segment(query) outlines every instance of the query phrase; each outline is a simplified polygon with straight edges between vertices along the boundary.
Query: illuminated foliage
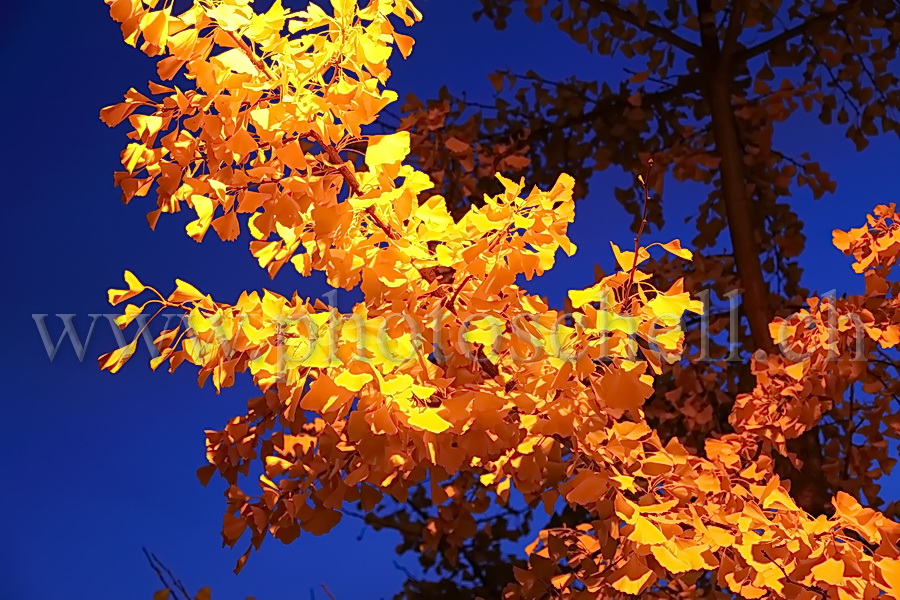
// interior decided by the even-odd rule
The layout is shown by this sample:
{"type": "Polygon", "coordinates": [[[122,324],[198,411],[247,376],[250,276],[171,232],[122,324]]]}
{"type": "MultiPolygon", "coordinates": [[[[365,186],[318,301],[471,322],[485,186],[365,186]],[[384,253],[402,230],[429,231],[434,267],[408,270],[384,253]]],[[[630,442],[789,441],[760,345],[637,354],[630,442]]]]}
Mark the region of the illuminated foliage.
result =
{"type": "MultiPolygon", "coordinates": [[[[118,322],[124,329],[139,313],[175,309],[186,319],[158,337],[153,368],[191,364],[219,390],[247,371],[262,393],[219,431],[206,431],[208,464],[197,472],[204,484],[217,474],[229,484],[222,534],[225,545],[247,545],[237,569],[270,536],[289,544],[304,532],[322,535],[335,526],[348,502],[371,512],[384,496],[405,502],[424,485],[441,513],[425,543],[459,545],[476,533],[472,514],[508,501],[512,489],[551,510],[558,499],[589,514],[588,521],[541,530],[505,598],[595,598],[623,594],[690,594],[702,577],[745,598],[900,598],[900,525],[842,492],[833,498],[834,516],[814,516],[800,508],[773,467],[778,454],[793,458],[786,444],[815,425],[842,387],[860,381],[881,399],[866,364],[847,353],[861,339],[863,354],[900,342],[894,285],[885,279],[900,250],[894,207],[879,207],[867,227],[834,236],[869,282],[867,295],[835,301],[811,299],[808,311],[771,323],[771,336],[788,351],[755,356],[756,388],[737,396],[730,419],[735,432],[706,440],[701,453],[660,435],[648,422],[645,407],[656,380],[671,373],[685,349],[684,316],[703,312],[680,278],[662,287],[646,269],[652,253],[680,262],[694,258],[678,241],[625,250],[611,246],[618,268],[588,288],[568,291],[570,311],[555,310],[516,284],[553,268],[557,252],[575,253],[566,231],[574,216],[573,179],[563,173],[545,190],[497,176],[501,191],[454,220],[441,196],[422,197],[432,184],[428,176],[405,163],[412,139],[407,131],[375,136],[363,131],[397,95],[385,88],[393,46],[408,55],[414,41],[393,29],[392,17],[411,25],[422,16],[407,0],[333,0],[330,14],[315,5],[294,13],[277,3],[265,14],[254,13],[247,0],[199,0],[181,15],[147,0],[107,0],[127,42],[160,59],[160,79],[182,78],[190,86],[151,84],[148,96],[131,89],[123,102],[101,113],[110,126],[128,120],[132,128],[116,179],[127,201],[154,193],[158,201],[148,220],[186,208],[197,214],[186,233],[200,242],[211,227],[221,239],[234,240],[245,226],[254,258],[273,276],[288,263],[302,275],[321,270],[334,287],[361,289],[363,300],[346,313],[299,297],[245,291],[234,304],[222,303],[182,281],[167,295],[125,272],[126,289],[110,289],[110,303],[129,302],[118,322]]],[[[133,355],[137,342],[101,357],[100,366],[115,373],[133,355]]]]}
{"type": "MultiPolygon", "coordinates": [[[[756,349],[775,352],[767,324],[803,308],[810,293],[803,285],[805,225],[798,213],[804,190],[815,198],[834,192],[839,182],[823,167],[828,156],[819,136],[842,132],[859,150],[877,135],[897,141],[900,131],[898,62],[900,3],[880,0],[807,1],[715,0],[479,0],[475,17],[496,27],[495,46],[519,44],[521,31],[542,40],[565,34],[560,60],[537,70],[499,71],[488,75],[497,93],[483,98],[446,87],[429,100],[409,98],[399,125],[412,133],[410,158],[428,172],[436,186],[422,194],[442,194],[457,215],[495,189],[495,172],[547,186],[560,171],[574,175],[574,197],[605,201],[607,191],[588,189],[594,172],[622,169],[627,175],[614,196],[633,217],[633,227],[667,228],[687,217],[695,231],[689,245],[699,254],[693,262],[653,260],[646,269],[660,288],[683,277],[686,291],[707,292],[709,329],[697,318],[689,320],[682,360],[655,380],[654,393],[645,404],[647,419],[665,441],[675,436],[693,452],[701,452],[706,438],[733,432],[729,419],[736,396],[754,387],[751,356],[756,349]],[[643,194],[635,194],[630,176],[643,171],[650,156],[654,163],[648,180],[656,194],[645,212],[643,194]],[[673,180],[699,183],[705,191],[701,196],[671,196],[673,180]],[[522,26],[522,16],[540,25],[522,26]],[[730,321],[737,306],[742,319],[730,321]],[[569,40],[580,46],[568,54],[569,40]]],[[[775,472],[792,481],[794,497],[811,514],[831,514],[834,493],[866,490],[864,504],[893,516],[897,506],[882,499],[877,481],[890,468],[883,406],[896,392],[898,354],[880,349],[864,353],[870,383],[838,387],[846,395],[821,406],[824,417],[800,436],[786,441],[794,460],[776,459],[775,472]]],[[[409,508],[384,506],[378,522],[406,534],[409,508]]],[[[493,530],[521,520],[520,515],[502,510],[489,520],[493,530]]],[[[587,520],[584,512],[564,513],[558,507],[549,522],[587,520]]],[[[498,557],[479,561],[481,574],[490,574],[498,557]]],[[[417,505],[429,515],[414,520],[424,528],[437,511],[417,505]]],[[[501,66],[487,50],[481,63],[489,69],[501,66]]],[[[854,191],[840,188],[842,201],[854,202],[854,191]]],[[[472,539],[472,552],[484,553],[483,540],[472,539]]],[[[455,574],[470,578],[476,571],[457,567],[455,574]]],[[[420,547],[422,534],[407,543],[420,547]]]]}

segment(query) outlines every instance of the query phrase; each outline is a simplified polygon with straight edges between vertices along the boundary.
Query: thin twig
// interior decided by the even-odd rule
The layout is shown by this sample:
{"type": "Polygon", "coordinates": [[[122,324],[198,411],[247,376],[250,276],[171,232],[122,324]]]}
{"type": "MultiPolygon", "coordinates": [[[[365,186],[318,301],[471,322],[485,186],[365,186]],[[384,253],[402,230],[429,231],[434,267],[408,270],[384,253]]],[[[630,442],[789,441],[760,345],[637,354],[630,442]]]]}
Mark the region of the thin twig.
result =
{"type": "Polygon", "coordinates": [[[156,574],[161,583],[175,596],[175,600],[179,600],[178,596],[179,592],[183,597],[181,600],[193,600],[185,588],[184,585],[172,572],[156,555],[150,552],[143,546],[142,551],[147,559],[150,566],[156,574]]]}
{"type": "Polygon", "coordinates": [[[650,200],[649,189],[649,181],[650,171],[653,164],[653,159],[649,158],[647,162],[646,176],[641,179],[642,186],[644,194],[641,221],[636,235],[634,239],[634,252],[633,263],[629,271],[629,275],[625,289],[629,312],[630,312],[633,304],[631,293],[636,268],[638,264],[638,257],[640,245],[640,240],[646,225],[650,200]]]}
{"type": "Polygon", "coordinates": [[[450,299],[449,303],[449,307],[451,312],[457,298],[462,290],[469,281],[473,278],[473,274],[470,273],[460,284],[454,292],[450,299]]]}
{"type": "Polygon", "coordinates": [[[400,571],[409,579],[413,581],[418,581],[418,579],[405,567],[401,565],[398,561],[394,560],[393,565],[396,569],[400,571]]]}
{"type": "Polygon", "coordinates": [[[324,582],[320,583],[320,584],[322,588],[330,600],[337,600],[335,596],[329,589],[324,582]]]}
{"type": "Polygon", "coordinates": [[[242,38],[234,33],[234,32],[222,29],[237,45],[251,61],[257,69],[271,79],[275,79],[266,64],[246,43],[242,38]]]}

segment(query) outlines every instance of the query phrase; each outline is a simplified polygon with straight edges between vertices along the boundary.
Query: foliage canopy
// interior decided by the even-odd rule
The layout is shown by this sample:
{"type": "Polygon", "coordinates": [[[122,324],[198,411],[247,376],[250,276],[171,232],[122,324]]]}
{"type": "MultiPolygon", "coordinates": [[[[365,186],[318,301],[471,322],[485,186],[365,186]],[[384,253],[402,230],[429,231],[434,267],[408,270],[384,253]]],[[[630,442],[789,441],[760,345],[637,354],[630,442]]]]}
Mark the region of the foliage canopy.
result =
{"type": "MultiPolygon", "coordinates": [[[[515,283],[553,268],[558,250],[575,253],[566,229],[574,217],[574,178],[562,173],[542,189],[496,175],[501,190],[455,220],[442,196],[422,194],[434,185],[428,175],[408,164],[412,137],[408,131],[372,136],[366,128],[397,95],[385,87],[393,48],[408,56],[414,40],[394,29],[392,18],[410,26],[422,16],[409,0],[332,0],[330,13],[312,3],[305,11],[288,11],[279,2],[260,15],[244,0],[198,0],[180,15],[152,0],[106,0],[128,43],[159,59],[159,83],[150,83],[148,95],[133,89],[100,115],[111,127],[127,120],[132,128],[116,180],[127,201],[153,194],[157,200],[149,222],[187,207],[197,215],[185,232],[199,242],[211,229],[225,241],[248,229],[252,256],[273,276],[288,263],[303,276],[321,270],[335,288],[360,289],[365,297],[346,314],[316,301],[245,291],[234,304],[223,303],[180,280],[168,295],[125,272],[126,288],[109,290],[112,304],[130,301],[118,322],[123,329],[145,311],[179,310],[186,320],[158,336],[153,368],[191,364],[219,390],[247,371],[262,393],[219,431],[207,431],[207,465],[197,472],[203,483],[218,475],[229,484],[222,533],[226,545],[247,547],[237,568],[270,536],[289,544],[304,532],[323,535],[337,523],[347,502],[371,512],[385,495],[401,502],[423,486],[440,513],[424,543],[458,548],[476,533],[475,514],[508,501],[513,487],[530,503],[552,508],[560,500],[590,516],[587,521],[545,528],[527,548],[528,560],[504,591],[506,599],[691,594],[695,589],[722,588],[747,598],[845,598],[900,597],[900,525],[841,491],[835,495],[832,516],[810,514],[791,497],[790,483],[775,473],[777,456],[794,459],[787,442],[804,434],[857,382],[872,399],[871,437],[895,421],[893,387],[867,358],[900,342],[896,285],[887,276],[900,255],[900,226],[893,206],[879,206],[864,227],[835,233],[835,244],[855,260],[854,268],[866,277],[867,293],[858,297],[810,299],[808,308],[769,323],[770,345],[785,350],[754,355],[755,388],[735,396],[729,420],[734,431],[690,447],[650,425],[645,408],[657,382],[677,372],[686,343],[683,316],[704,309],[679,277],[663,286],[647,268],[652,253],[682,263],[694,258],[678,241],[627,250],[612,246],[618,269],[588,288],[570,290],[568,311],[556,310],[515,283]]],[[[137,341],[100,358],[100,367],[117,372],[134,353],[137,341]]],[[[885,442],[873,456],[890,469],[885,442]]],[[[875,486],[870,475],[853,491],[875,486]]]]}

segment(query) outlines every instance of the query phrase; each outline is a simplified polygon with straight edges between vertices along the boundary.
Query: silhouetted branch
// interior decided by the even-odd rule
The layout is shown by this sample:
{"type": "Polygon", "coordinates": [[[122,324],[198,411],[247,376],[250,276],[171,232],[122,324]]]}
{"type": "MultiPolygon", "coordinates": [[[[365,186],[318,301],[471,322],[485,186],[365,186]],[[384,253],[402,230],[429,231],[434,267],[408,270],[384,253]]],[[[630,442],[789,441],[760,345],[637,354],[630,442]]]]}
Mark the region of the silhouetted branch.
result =
{"type": "Polygon", "coordinates": [[[171,571],[156,555],[150,552],[143,546],[142,551],[147,559],[150,566],[156,574],[162,585],[173,594],[175,600],[193,600],[184,585],[171,571]]]}

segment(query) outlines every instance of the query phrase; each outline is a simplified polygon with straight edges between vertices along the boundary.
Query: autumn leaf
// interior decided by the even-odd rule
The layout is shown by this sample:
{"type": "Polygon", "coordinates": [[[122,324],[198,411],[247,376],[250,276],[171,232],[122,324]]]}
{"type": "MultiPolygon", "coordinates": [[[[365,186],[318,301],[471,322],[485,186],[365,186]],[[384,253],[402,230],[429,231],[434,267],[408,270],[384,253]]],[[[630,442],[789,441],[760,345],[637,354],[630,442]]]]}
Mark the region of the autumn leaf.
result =
{"type": "Polygon", "coordinates": [[[411,415],[408,420],[409,424],[417,428],[434,433],[442,433],[451,427],[451,423],[432,410],[425,410],[427,411],[417,412],[411,415]]]}
{"type": "Polygon", "coordinates": [[[369,136],[369,143],[366,150],[365,157],[365,163],[371,169],[376,169],[385,164],[396,164],[400,162],[408,155],[410,148],[410,136],[408,132],[402,131],[389,135],[369,136]]]}
{"type": "Polygon", "coordinates": [[[131,272],[126,270],[124,274],[125,281],[128,286],[128,290],[110,289],[108,292],[108,300],[111,305],[116,305],[137,295],[147,289],[131,272]]]}

